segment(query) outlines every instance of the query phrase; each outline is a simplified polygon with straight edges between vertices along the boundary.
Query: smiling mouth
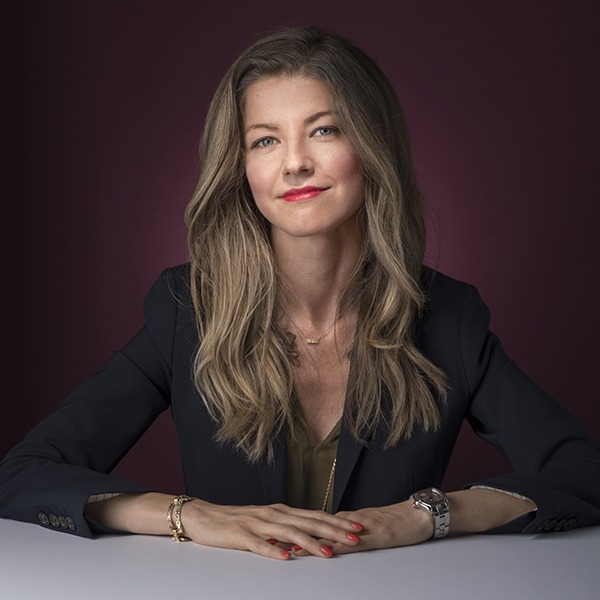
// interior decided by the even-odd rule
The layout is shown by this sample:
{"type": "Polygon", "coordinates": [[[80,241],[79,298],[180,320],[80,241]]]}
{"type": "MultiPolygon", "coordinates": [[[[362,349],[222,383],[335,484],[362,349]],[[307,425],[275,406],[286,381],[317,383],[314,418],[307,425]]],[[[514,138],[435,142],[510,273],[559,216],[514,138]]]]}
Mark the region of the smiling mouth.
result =
{"type": "Polygon", "coordinates": [[[291,189],[286,192],[280,197],[287,202],[299,202],[309,200],[314,198],[318,196],[328,188],[321,188],[309,186],[303,188],[295,189],[291,189]]]}

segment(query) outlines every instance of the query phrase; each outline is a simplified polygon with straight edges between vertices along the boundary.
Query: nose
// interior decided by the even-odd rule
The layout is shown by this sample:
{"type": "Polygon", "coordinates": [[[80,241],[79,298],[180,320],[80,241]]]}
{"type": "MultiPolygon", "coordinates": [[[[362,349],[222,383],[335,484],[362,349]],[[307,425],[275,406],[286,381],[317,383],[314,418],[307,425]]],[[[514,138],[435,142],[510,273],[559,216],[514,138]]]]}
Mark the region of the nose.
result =
{"type": "Polygon", "coordinates": [[[304,175],[311,174],[314,170],[314,162],[306,143],[302,141],[293,141],[287,144],[282,167],[283,175],[304,175]]]}

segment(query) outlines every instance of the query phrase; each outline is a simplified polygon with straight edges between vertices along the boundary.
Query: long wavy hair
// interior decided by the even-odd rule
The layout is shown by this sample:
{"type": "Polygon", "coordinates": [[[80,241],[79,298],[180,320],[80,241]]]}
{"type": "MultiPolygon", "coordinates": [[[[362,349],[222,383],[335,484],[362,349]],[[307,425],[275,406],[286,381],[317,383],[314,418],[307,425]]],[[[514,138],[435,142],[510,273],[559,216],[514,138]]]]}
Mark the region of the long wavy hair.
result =
{"type": "MultiPolygon", "coordinates": [[[[290,342],[280,325],[282,292],[269,236],[269,224],[255,206],[245,173],[242,129],[244,98],[249,86],[263,78],[302,76],[318,80],[331,94],[345,135],[350,139],[359,157],[364,184],[364,203],[360,213],[364,233],[363,248],[351,282],[360,289],[357,332],[354,340],[344,413],[345,424],[357,439],[365,444],[378,426],[386,427],[388,449],[409,438],[418,425],[426,430],[439,427],[440,417],[434,394],[444,399],[447,386],[445,374],[419,351],[413,341],[415,324],[426,303],[421,277],[426,235],[422,196],[413,164],[405,119],[393,87],[373,59],[346,38],[312,27],[284,29],[259,40],[242,53],[222,79],[209,109],[201,144],[201,173],[196,191],[185,212],[191,261],[191,291],[200,340],[193,367],[195,385],[216,425],[216,440],[235,446],[252,462],[273,458],[275,442],[283,427],[294,435],[294,393],[290,342]]],[[[338,311],[349,298],[341,297],[338,311]]]]}

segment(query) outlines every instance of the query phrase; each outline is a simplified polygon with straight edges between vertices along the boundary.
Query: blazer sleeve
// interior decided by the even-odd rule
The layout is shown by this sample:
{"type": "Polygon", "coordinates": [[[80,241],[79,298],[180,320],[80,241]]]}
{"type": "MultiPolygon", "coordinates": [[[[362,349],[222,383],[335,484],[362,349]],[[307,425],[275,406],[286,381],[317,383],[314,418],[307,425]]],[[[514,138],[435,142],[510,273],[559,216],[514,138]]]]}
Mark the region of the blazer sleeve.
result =
{"type": "Polygon", "coordinates": [[[511,463],[514,473],[492,477],[466,486],[485,485],[523,495],[531,499],[538,507],[537,511],[491,531],[534,533],[581,527],[600,523],[600,445],[588,435],[581,423],[526,376],[504,352],[497,337],[489,331],[490,312],[475,288],[471,286],[466,295],[461,323],[461,340],[463,364],[472,399],[466,417],[476,433],[499,450],[511,463]]]}
{"type": "Polygon", "coordinates": [[[11,450],[0,465],[0,516],[33,523],[90,538],[93,531],[109,531],[86,517],[82,511],[90,495],[108,493],[147,492],[147,488],[108,474],[144,433],[160,413],[170,406],[171,364],[177,309],[174,291],[177,279],[171,270],[165,270],[145,298],[144,311],[147,323],[123,349],[115,354],[93,377],[64,400],[55,411],[32,430],[21,443],[11,450]]]}

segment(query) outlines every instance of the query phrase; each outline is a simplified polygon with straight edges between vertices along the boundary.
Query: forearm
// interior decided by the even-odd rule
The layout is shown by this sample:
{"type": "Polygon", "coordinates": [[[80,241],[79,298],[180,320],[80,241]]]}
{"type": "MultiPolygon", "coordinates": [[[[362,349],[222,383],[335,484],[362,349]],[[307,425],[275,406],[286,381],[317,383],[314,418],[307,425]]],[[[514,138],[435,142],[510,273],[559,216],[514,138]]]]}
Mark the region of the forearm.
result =
{"type": "MultiPolygon", "coordinates": [[[[412,498],[394,505],[340,512],[338,515],[364,524],[360,542],[353,547],[334,545],[334,553],[338,554],[416,544],[429,540],[434,534],[435,518],[424,509],[413,507],[413,499],[412,498]]],[[[485,531],[509,522],[536,508],[533,502],[513,497],[500,491],[485,489],[470,489],[448,493],[450,521],[450,533],[455,535],[485,531]]]]}
{"type": "Polygon", "coordinates": [[[509,522],[535,509],[536,505],[529,500],[520,499],[499,491],[475,488],[448,493],[450,516],[450,534],[472,533],[486,531],[509,522]]]}
{"type": "MultiPolygon", "coordinates": [[[[287,548],[300,547],[314,555],[325,558],[331,556],[331,552],[318,540],[327,539],[344,546],[355,546],[359,540],[358,534],[363,526],[349,520],[322,512],[290,508],[282,504],[265,506],[221,506],[197,499],[184,504],[181,509],[181,520],[184,536],[204,545],[249,550],[272,558],[287,559],[292,555],[287,548]]],[[[159,535],[168,533],[167,512],[174,496],[151,492],[138,494],[124,494],[105,500],[89,503],[85,507],[85,513],[102,525],[117,530],[143,534],[159,535]]]]}
{"type": "MultiPolygon", "coordinates": [[[[412,507],[412,500],[397,505],[375,509],[367,509],[343,515],[351,521],[360,519],[367,524],[359,544],[349,546],[342,529],[337,537],[336,553],[417,543],[431,537],[433,523],[429,523],[429,515],[412,507]],[[388,517],[392,518],[395,524],[401,523],[400,527],[390,527],[388,517]],[[377,528],[376,521],[382,521],[385,527],[377,528]],[[375,514],[375,521],[371,523],[371,514],[375,514]]],[[[533,502],[517,498],[501,492],[485,489],[471,489],[448,493],[450,512],[450,535],[485,531],[504,524],[537,508],[533,502]]],[[[168,535],[167,511],[174,496],[151,492],[147,493],[123,494],[103,501],[86,504],[85,512],[99,523],[112,529],[142,534],[168,535]]],[[[198,501],[184,505],[182,513],[185,533],[200,543],[225,547],[240,547],[227,540],[228,535],[215,531],[222,520],[235,521],[241,516],[243,522],[250,520],[256,521],[255,511],[266,511],[270,519],[272,507],[250,507],[251,514],[245,507],[221,507],[198,501]]],[[[265,555],[278,556],[279,550],[272,549],[263,541],[270,537],[284,539],[280,527],[276,530],[271,527],[253,525],[255,537],[257,533],[263,548],[251,546],[246,548],[265,555]]],[[[310,531],[310,536],[300,532],[304,540],[286,540],[307,548],[307,539],[316,537],[311,553],[319,554],[317,538],[336,539],[322,532],[310,531]]],[[[234,533],[239,536],[239,524],[234,533]]],[[[265,515],[260,515],[263,523],[265,515]]]]}
{"type": "Polygon", "coordinates": [[[84,512],[101,525],[115,530],[141,534],[159,535],[168,534],[167,515],[168,508],[173,499],[172,495],[150,492],[148,493],[130,493],[122,494],[106,500],[86,504],[84,512]]]}

